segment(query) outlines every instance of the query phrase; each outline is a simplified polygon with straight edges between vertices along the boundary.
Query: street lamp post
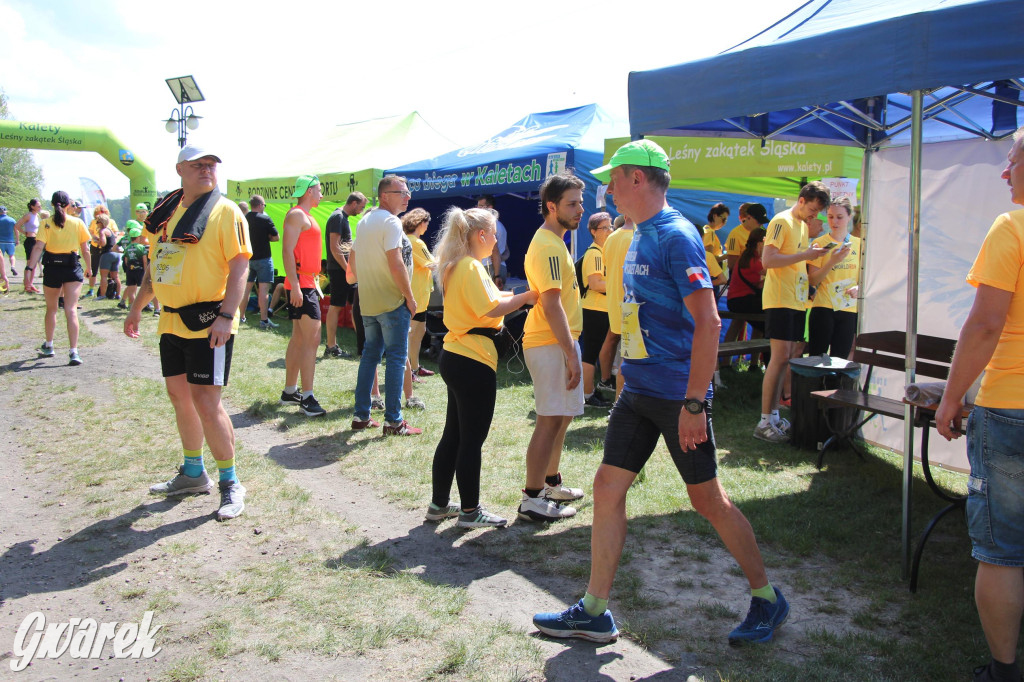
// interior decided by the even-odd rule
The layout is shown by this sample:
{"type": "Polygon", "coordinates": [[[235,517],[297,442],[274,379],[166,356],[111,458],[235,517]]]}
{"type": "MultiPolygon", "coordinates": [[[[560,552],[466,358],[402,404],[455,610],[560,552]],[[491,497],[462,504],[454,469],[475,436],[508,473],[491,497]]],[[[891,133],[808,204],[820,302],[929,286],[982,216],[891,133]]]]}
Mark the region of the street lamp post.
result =
{"type": "Polygon", "coordinates": [[[200,117],[195,114],[189,103],[204,101],[205,100],[192,75],[178,78],[165,79],[179,105],[178,108],[172,110],[170,117],[165,122],[165,129],[170,133],[177,132],[179,148],[183,148],[187,144],[187,130],[195,130],[198,126],[200,117]]]}

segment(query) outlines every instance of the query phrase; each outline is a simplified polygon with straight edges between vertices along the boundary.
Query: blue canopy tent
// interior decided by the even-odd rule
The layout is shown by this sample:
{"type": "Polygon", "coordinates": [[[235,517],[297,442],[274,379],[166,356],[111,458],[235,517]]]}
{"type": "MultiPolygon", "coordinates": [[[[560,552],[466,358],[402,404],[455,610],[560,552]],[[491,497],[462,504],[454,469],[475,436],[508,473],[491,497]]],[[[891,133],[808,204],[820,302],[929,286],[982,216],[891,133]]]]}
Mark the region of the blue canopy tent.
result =
{"type": "MultiPolygon", "coordinates": [[[[812,0],[761,33],[715,57],[629,75],[630,130],[634,138],[656,134],[754,137],[764,142],[777,139],[819,141],[864,147],[864,187],[869,185],[872,154],[883,145],[910,144],[909,180],[906,383],[915,379],[922,142],[975,136],[989,140],[1006,139],[1018,125],[1024,69],[1024,1],[1008,0],[812,0]]],[[[903,433],[903,573],[910,574],[910,490],[913,468],[913,426],[908,405],[903,433]]],[[[864,195],[862,204],[867,227],[870,196],[864,195]]]]}
{"type": "MultiPolygon", "coordinates": [[[[534,233],[540,223],[538,189],[547,176],[571,167],[585,183],[584,202],[586,212],[577,235],[576,247],[580,254],[592,240],[585,227],[588,216],[597,211],[597,191],[599,184],[588,172],[602,164],[604,139],[614,135],[612,120],[596,103],[566,110],[530,114],[487,140],[440,156],[391,169],[386,172],[406,177],[413,196],[409,208],[422,207],[438,218],[451,205],[463,207],[475,206],[477,197],[487,194],[495,195],[500,218],[508,232],[508,244],[512,255],[508,263],[510,275],[523,277],[523,258],[534,233]]],[[[440,220],[432,220],[431,232],[439,228],[440,220]]]]}

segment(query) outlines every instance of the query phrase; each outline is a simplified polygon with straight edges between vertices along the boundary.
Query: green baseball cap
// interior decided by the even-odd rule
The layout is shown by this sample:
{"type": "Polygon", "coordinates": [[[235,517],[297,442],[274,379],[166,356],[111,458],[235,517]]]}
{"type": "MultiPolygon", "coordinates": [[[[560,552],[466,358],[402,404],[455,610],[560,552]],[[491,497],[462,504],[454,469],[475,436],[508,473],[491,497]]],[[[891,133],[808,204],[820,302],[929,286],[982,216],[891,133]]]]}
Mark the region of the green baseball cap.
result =
{"type": "Polygon", "coordinates": [[[130,239],[135,239],[142,236],[142,229],[138,227],[135,227],[128,230],[127,234],[130,239]]]}
{"type": "Polygon", "coordinates": [[[310,187],[315,186],[321,183],[316,175],[301,175],[296,179],[294,193],[290,196],[293,198],[298,198],[304,195],[310,187]]]}
{"type": "Polygon", "coordinates": [[[670,167],[666,153],[659,145],[652,141],[645,139],[630,142],[619,148],[613,155],[607,165],[595,169],[590,173],[601,182],[608,182],[610,178],[610,173],[613,168],[624,165],[633,165],[645,167],[654,167],[669,171],[670,167]]]}
{"type": "Polygon", "coordinates": [[[148,206],[144,203],[138,203],[135,207],[134,211],[147,211],[147,213],[149,209],[148,206]]]}

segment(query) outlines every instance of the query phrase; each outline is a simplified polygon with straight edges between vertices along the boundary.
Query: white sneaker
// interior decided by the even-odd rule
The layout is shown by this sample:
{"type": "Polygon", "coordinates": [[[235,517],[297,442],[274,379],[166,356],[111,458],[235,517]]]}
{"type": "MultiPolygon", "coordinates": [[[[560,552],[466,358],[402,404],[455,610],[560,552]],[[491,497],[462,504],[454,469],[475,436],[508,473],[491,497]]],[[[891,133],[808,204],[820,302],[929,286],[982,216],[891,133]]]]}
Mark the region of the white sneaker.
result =
{"type": "Polygon", "coordinates": [[[754,437],[761,440],[774,443],[784,443],[789,441],[789,435],[778,428],[778,426],[770,422],[765,424],[758,423],[753,433],[754,437]]]}
{"type": "Polygon", "coordinates": [[[790,434],[792,428],[790,421],[784,418],[780,417],[778,421],[773,423],[777,429],[788,435],[790,434]]]}
{"type": "Polygon", "coordinates": [[[576,514],[576,509],[571,506],[557,503],[544,497],[531,498],[524,493],[523,498],[518,510],[518,517],[525,521],[535,521],[539,522],[554,521],[571,517],[576,514]]]}
{"type": "Polygon", "coordinates": [[[412,396],[405,401],[405,407],[408,408],[425,409],[426,407],[425,403],[420,397],[416,396],[412,396]]]}
{"type": "Polygon", "coordinates": [[[582,498],[584,495],[583,489],[571,488],[561,483],[555,486],[545,485],[541,495],[543,498],[557,502],[574,501],[582,498]]]}

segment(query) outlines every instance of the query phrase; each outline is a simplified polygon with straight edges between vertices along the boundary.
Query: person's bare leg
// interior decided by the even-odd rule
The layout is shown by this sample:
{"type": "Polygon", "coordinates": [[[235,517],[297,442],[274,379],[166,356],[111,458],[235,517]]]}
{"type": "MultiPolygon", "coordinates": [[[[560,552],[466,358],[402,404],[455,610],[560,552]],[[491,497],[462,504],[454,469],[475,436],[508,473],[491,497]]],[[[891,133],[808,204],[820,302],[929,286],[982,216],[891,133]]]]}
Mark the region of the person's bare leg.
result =
{"type": "Polygon", "coordinates": [[[254,282],[247,281],[245,287],[243,297],[239,304],[238,314],[240,318],[246,317],[247,308],[254,282]]]}
{"type": "Polygon", "coordinates": [[[56,320],[59,307],[58,301],[62,293],[62,288],[47,287],[43,286],[46,305],[46,310],[44,320],[44,325],[45,341],[52,345],[54,340],[56,324],[56,320]]]}
{"type": "Polygon", "coordinates": [[[751,526],[745,516],[729,499],[717,478],[704,483],[686,486],[692,504],[695,510],[711,523],[727,548],[736,560],[748,581],[751,589],[760,589],[769,584],[761,555],[751,526]]]}
{"type": "MultiPolygon", "coordinates": [[[[526,489],[542,489],[545,484],[545,476],[549,474],[554,442],[558,441],[559,457],[561,447],[568,424],[565,420],[571,421],[571,417],[537,415],[535,427],[528,446],[526,456],[526,489]]],[[[554,473],[558,471],[556,462],[554,473]]]]}
{"type": "MultiPolygon", "coordinates": [[[[258,300],[258,304],[261,320],[269,320],[268,309],[268,294],[270,283],[266,282],[261,282],[257,284],[258,300]]],[[[248,291],[244,300],[248,302],[248,291]]]]}
{"type": "Polygon", "coordinates": [[[980,620],[992,657],[999,662],[1009,664],[1016,661],[1021,619],[1024,614],[1024,569],[979,562],[976,578],[975,591],[975,598],[980,620]]]}
{"type": "Polygon", "coordinates": [[[320,332],[321,326],[320,321],[304,315],[300,320],[296,321],[299,332],[300,353],[299,360],[299,372],[301,379],[301,389],[305,394],[313,390],[317,350],[320,342],[320,332]]]}
{"type": "Polygon", "coordinates": [[[233,427],[229,417],[221,402],[221,395],[222,387],[218,386],[194,385],[189,385],[193,405],[196,413],[202,425],[202,432],[211,453],[216,460],[231,460],[235,455],[233,427]]]}
{"type": "Polygon", "coordinates": [[[591,395],[595,390],[594,380],[595,370],[595,365],[584,362],[582,364],[582,376],[584,395],[591,395]]]}
{"type": "Polygon", "coordinates": [[[410,360],[407,357],[407,361],[404,375],[403,390],[404,395],[407,402],[413,395],[413,374],[410,360]]]}
{"type": "Polygon", "coordinates": [[[177,427],[183,448],[187,450],[201,450],[204,442],[203,426],[192,399],[192,394],[185,373],[165,378],[166,389],[174,410],[177,427]]]}
{"type": "Polygon", "coordinates": [[[408,359],[411,363],[412,370],[415,371],[419,369],[419,359],[421,346],[425,331],[425,322],[416,321],[412,321],[410,326],[409,337],[408,359]]]}
{"type": "Polygon", "coordinates": [[[78,344],[80,327],[77,311],[77,306],[82,286],[82,282],[66,282],[63,287],[65,303],[65,314],[70,348],[77,348],[78,344]]]}
{"type": "Polygon", "coordinates": [[[626,494],[636,476],[633,472],[601,463],[595,476],[593,496],[593,516],[591,540],[591,569],[587,592],[600,599],[608,599],[620,559],[627,531],[626,494]]]}
{"type": "Polygon", "coordinates": [[[570,416],[561,417],[562,422],[558,431],[555,435],[551,442],[550,453],[546,472],[546,476],[555,476],[559,471],[559,466],[564,444],[564,439],[569,426],[574,418],[570,416]]]}
{"type": "Polygon", "coordinates": [[[331,348],[337,345],[337,333],[338,323],[340,315],[341,307],[334,305],[332,298],[332,303],[329,307],[324,323],[326,328],[326,347],[331,348]]]}
{"type": "Polygon", "coordinates": [[[783,383],[783,376],[786,372],[791,350],[792,342],[775,339],[770,339],[771,356],[763,378],[762,389],[761,412],[767,415],[778,408],[779,396],[783,383]]]}

